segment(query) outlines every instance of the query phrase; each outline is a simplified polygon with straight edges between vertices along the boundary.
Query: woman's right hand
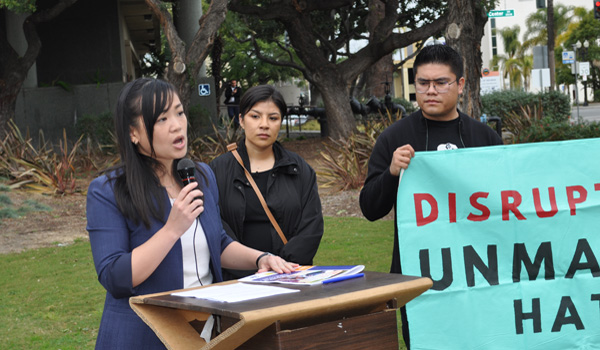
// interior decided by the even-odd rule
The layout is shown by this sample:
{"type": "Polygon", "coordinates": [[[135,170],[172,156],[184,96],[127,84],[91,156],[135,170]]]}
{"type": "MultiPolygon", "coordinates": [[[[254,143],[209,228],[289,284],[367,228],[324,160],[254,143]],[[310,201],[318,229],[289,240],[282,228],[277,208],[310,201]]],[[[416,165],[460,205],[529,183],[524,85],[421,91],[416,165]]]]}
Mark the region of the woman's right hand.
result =
{"type": "Polygon", "coordinates": [[[203,195],[202,191],[198,189],[198,184],[194,182],[187,185],[182,188],[174,202],[165,227],[171,230],[177,235],[177,238],[181,237],[192,224],[195,219],[204,211],[203,199],[203,195]]]}
{"type": "Polygon", "coordinates": [[[145,281],[154,271],[168,253],[174,244],[188,229],[199,215],[203,212],[204,208],[202,197],[203,193],[197,187],[197,183],[193,182],[182,188],[174,202],[170,213],[166,223],[161,229],[154,234],[152,238],[136,248],[132,252],[132,284],[134,287],[145,281]]]}

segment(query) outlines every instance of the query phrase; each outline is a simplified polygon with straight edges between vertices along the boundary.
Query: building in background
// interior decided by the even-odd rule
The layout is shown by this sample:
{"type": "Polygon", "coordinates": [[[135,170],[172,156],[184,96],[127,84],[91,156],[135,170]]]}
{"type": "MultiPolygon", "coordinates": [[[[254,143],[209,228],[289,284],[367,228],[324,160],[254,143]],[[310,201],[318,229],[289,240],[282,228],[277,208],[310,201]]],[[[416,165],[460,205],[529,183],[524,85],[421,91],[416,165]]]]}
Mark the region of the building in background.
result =
{"type": "MultiPolygon", "coordinates": [[[[538,0],[501,0],[495,10],[499,11],[504,10],[514,10],[514,16],[509,16],[489,18],[485,27],[484,36],[482,39],[481,49],[482,53],[483,69],[489,68],[493,55],[503,55],[506,53],[502,39],[499,35],[493,35],[493,29],[499,30],[517,25],[521,28],[519,35],[519,39],[522,44],[524,40],[525,33],[527,29],[526,21],[529,16],[537,11],[536,4],[538,0]]],[[[590,11],[593,7],[593,0],[554,0],[554,6],[561,4],[565,6],[582,7],[590,11]]]]}
{"type": "MultiPolygon", "coordinates": [[[[525,33],[527,29],[526,22],[527,18],[538,10],[537,5],[538,0],[502,0],[494,10],[501,13],[514,14],[513,16],[506,16],[489,18],[485,26],[484,33],[481,44],[482,60],[482,77],[485,81],[483,85],[484,93],[500,89],[497,81],[501,81],[500,85],[508,89],[508,83],[501,80],[502,72],[496,72],[492,66],[492,60],[495,55],[505,55],[506,53],[499,31],[505,28],[511,28],[516,25],[520,27],[519,40],[522,44],[525,39],[525,33]]],[[[413,80],[413,59],[409,59],[394,75],[394,97],[401,98],[411,101],[416,101],[413,80]]],[[[554,6],[560,5],[578,7],[582,7],[588,10],[593,10],[593,0],[554,0],[554,6]]],[[[394,63],[397,64],[414,53],[414,45],[396,51],[394,55],[394,63]]],[[[433,44],[438,40],[430,39],[433,44]]],[[[556,50],[562,50],[558,46],[556,50]]],[[[537,76],[531,79],[536,80],[537,76]]]]}
{"type": "MultiPolygon", "coordinates": [[[[520,29],[519,36],[519,40],[522,44],[525,40],[525,34],[527,30],[526,19],[538,10],[537,3],[540,1],[547,2],[544,0],[502,0],[494,10],[501,17],[490,17],[486,23],[481,45],[482,57],[482,72],[486,70],[493,72],[492,61],[493,57],[497,55],[507,55],[502,38],[498,32],[505,28],[511,28],[518,25],[520,29]],[[511,15],[509,10],[515,15],[511,15]]],[[[587,10],[593,10],[593,0],[554,0],[553,4],[555,8],[560,5],[585,8],[587,10]]],[[[532,82],[541,81],[546,81],[545,77],[541,77],[536,76],[532,76],[532,82]]],[[[538,87],[532,86],[531,91],[539,91],[539,86],[544,84],[537,83],[538,87]]],[[[509,85],[507,81],[502,81],[506,89],[509,85]]],[[[563,50],[559,46],[554,50],[563,50]]],[[[528,55],[533,55],[533,52],[529,52],[528,55]]],[[[503,72],[500,72],[501,77],[503,72]]]]}
{"type": "MultiPolygon", "coordinates": [[[[143,0],[87,0],[76,2],[51,21],[40,24],[37,29],[42,44],[42,48],[36,62],[31,68],[17,99],[15,122],[22,131],[29,130],[34,137],[43,129],[46,140],[54,141],[62,137],[63,128],[71,139],[77,139],[77,119],[87,114],[96,115],[112,113],[118,94],[126,82],[142,76],[140,66],[143,57],[155,47],[161,45],[161,28],[158,20],[143,0]]],[[[180,0],[174,14],[174,21],[179,34],[184,42],[191,42],[199,27],[198,20],[202,14],[201,2],[194,0],[180,0]]],[[[4,25],[8,40],[18,53],[24,54],[28,46],[21,26],[27,15],[16,14],[10,11],[1,11],[5,18],[0,19],[0,25],[4,25]]],[[[212,96],[202,96],[194,94],[190,106],[201,101],[216,116],[216,99],[212,96]]],[[[212,83],[212,79],[199,76],[199,83],[212,83]]]]}

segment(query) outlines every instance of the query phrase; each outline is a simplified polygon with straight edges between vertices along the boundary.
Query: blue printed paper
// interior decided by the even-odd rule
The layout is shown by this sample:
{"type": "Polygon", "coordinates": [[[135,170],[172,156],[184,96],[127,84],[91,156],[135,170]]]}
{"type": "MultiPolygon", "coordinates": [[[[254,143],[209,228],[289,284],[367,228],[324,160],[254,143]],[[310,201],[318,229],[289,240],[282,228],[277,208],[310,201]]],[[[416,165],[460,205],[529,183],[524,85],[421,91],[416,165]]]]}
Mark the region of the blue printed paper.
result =
{"type": "Polygon", "coordinates": [[[474,148],[435,152],[418,152],[403,175],[398,190],[397,213],[400,254],[403,274],[430,277],[434,282],[433,288],[407,304],[407,311],[412,349],[589,349],[600,347],[600,139],[582,140],[474,148]]]}

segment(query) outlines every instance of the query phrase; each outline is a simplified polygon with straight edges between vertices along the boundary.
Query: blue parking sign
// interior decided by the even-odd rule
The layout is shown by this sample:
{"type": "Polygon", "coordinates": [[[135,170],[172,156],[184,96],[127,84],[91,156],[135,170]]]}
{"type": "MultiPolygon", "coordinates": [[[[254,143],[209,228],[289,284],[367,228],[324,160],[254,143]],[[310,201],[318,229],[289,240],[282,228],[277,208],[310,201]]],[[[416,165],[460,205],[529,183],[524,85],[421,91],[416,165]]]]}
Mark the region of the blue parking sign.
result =
{"type": "Polygon", "coordinates": [[[209,96],[210,94],[210,84],[199,84],[198,89],[199,87],[199,96],[209,96]]]}
{"type": "Polygon", "coordinates": [[[574,63],[574,51],[563,51],[562,54],[562,58],[563,64],[570,64],[574,63]]]}

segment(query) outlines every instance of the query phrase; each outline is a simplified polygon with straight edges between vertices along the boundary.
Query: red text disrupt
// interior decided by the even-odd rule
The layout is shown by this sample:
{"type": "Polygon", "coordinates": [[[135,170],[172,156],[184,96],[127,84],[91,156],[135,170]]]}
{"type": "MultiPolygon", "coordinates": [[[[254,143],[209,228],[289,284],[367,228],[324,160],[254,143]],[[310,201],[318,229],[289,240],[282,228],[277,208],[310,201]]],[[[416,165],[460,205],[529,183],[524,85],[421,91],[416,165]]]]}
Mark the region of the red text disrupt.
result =
{"type": "MultiPolygon", "coordinates": [[[[426,193],[414,193],[414,199],[416,219],[417,226],[423,226],[435,222],[439,217],[438,201],[432,194],[426,193]],[[431,209],[428,215],[424,215],[423,204],[427,202],[431,209]]],[[[505,190],[500,192],[501,208],[502,221],[509,221],[511,218],[519,220],[527,220],[519,208],[523,201],[524,194],[514,190],[505,190]]],[[[544,203],[550,203],[550,208],[544,209],[542,206],[542,195],[539,188],[533,188],[530,194],[525,195],[532,195],[536,216],[540,218],[547,218],[552,217],[558,213],[558,207],[556,197],[556,191],[555,187],[548,187],[547,192],[547,198],[544,198],[544,203]]],[[[470,212],[465,219],[476,222],[487,221],[492,213],[486,202],[490,192],[475,192],[469,198],[469,205],[478,212],[470,212]]],[[[571,216],[576,215],[577,206],[583,204],[588,198],[588,189],[581,185],[565,186],[566,198],[571,216]]],[[[448,217],[449,223],[457,223],[457,204],[456,193],[449,192],[447,195],[448,205],[448,217]]],[[[600,191],[600,183],[596,183],[590,187],[590,191],[600,191]]]]}

